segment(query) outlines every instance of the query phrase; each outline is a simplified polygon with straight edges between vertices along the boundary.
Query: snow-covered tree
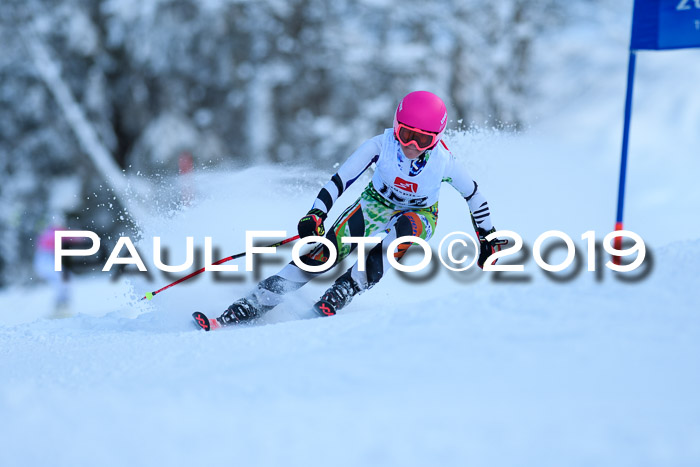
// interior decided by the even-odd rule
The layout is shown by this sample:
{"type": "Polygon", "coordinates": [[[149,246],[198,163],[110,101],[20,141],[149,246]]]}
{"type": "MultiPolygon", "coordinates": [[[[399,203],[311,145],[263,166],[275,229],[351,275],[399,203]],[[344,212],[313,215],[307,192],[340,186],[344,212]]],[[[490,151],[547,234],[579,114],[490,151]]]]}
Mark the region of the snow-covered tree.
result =
{"type": "Polygon", "coordinates": [[[177,173],[177,157],[183,152],[192,153],[196,164],[234,161],[239,164],[307,162],[328,164],[340,160],[360,142],[390,125],[397,100],[408,91],[425,88],[444,96],[452,121],[517,127],[528,121],[528,112],[541,90],[530,65],[542,33],[560,24],[569,3],[552,0],[514,0],[491,2],[472,0],[401,1],[375,0],[62,0],[2,1],[0,11],[3,52],[0,56],[0,220],[1,254],[6,280],[8,267],[31,255],[32,238],[48,217],[55,184],[70,174],[79,186],[78,225],[109,233],[125,228],[118,217],[101,205],[119,201],[105,188],[104,175],[91,159],[29,57],[27,35],[40,42],[60,67],[60,76],[107,154],[126,172],[147,175],[177,173]]]}

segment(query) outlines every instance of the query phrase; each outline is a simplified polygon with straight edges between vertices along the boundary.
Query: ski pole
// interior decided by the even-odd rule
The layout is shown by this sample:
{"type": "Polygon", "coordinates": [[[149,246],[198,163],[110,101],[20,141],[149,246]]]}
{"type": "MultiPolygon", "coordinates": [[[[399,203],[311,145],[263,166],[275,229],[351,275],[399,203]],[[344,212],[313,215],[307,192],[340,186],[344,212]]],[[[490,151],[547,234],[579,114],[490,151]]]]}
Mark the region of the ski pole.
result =
{"type": "MultiPolygon", "coordinates": [[[[156,291],[148,293],[139,300],[151,300],[156,295],[165,290],[189,279],[205,271],[205,267],[204,267],[167,285],[156,291]]],[[[242,252],[219,260],[211,264],[213,265],[217,265],[245,256],[246,252],[242,252]]],[[[285,244],[299,239],[299,235],[297,235],[268,246],[266,248],[272,248],[281,246],[285,244]]]]}

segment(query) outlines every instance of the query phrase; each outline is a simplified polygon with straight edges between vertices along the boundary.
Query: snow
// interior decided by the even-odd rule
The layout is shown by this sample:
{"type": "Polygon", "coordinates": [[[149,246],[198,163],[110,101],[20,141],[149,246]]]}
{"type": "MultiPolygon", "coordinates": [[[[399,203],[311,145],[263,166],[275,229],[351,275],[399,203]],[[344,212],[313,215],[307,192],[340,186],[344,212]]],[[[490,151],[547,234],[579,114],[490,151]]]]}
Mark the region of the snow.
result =
{"type": "MultiPolygon", "coordinates": [[[[441,269],[427,281],[407,283],[392,273],[371,291],[356,298],[347,311],[331,319],[299,320],[328,283],[310,284],[265,318],[268,324],[207,333],[195,330],[188,315],[196,308],[214,315],[253,284],[250,273],[229,274],[246,280],[223,285],[206,278],[170,289],[146,304],[132,299],[169,281],[155,271],[153,284],[137,279],[113,284],[102,274],[74,283],[74,318],[33,321],[50,309],[50,292],[41,288],[0,294],[1,326],[0,440],[13,448],[0,451],[2,465],[240,464],[245,465],[427,465],[692,465],[700,459],[700,401],[697,396],[700,323],[697,314],[700,241],[692,240],[653,250],[655,267],[647,280],[630,284],[618,282],[608,270],[600,284],[586,271],[565,285],[547,281],[530,260],[525,267],[530,283],[497,283],[481,273],[459,276],[441,269]]],[[[193,235],[198,246],[208,234],[229,254],[241,248],[245,228],[270,229],[292,225],[318,187],[300,187],[295,171],[266,168],[203,177],[209,182],[198,186],[211,196],[172,219],[159,219],[145,229],[145,239],[159,232],[171,247],[173,264],[182,261],[185,235],[193,235]],[[255,202],[240,203],[241,196],[255,191],[255,202]]],[[[497,224],[531,235],[551,226],[518,220],[519,200],[498,200],[501,177],[523,174],[520,165],[507,163],[483,186],[492,195],[497,224]]],[[[437,239],[456,228],[468,229],[464,202],[445,190],[437,239]]],[[[558,214],[555,226],[573,235],[596,226],[566,215],[566,200],[554,200],[546,206],[558,214]]],[[[536,200],[550,184],[546,173],[533,170],[533,177],[525,181],[536,200]]],[[[605,228],[611,216],[581,215],[605,228]]],[[[138,245],[147,263],[151,265],[149,245],[145,240],[138,245]]],[[[502,146],[522,146],[518,137],[500,140],[502,146]]],[[[266,274],[280,267],[279,263],[263,268],[266,274]]],[[[484,163],[475,173],[492,170],[484,163]]],[[[289,248],[280,253],[288,261],[289,248]]],[[[654,223],[639,232],[651,232],[654,223]]]]}
{"type": "MultiPolygon", "coordinates": [[[[640,54],[630,154],[625,226],[643,236],[650,252],[648,275],[627,283],[605,268],[601,278],[584,268],[566,283],[547,278],[527,255],[521,281],[502,282],[478,270],[456,275],[440,266],[422,280],[409,280],[392,271],[374,289],[356,298],[340,315],[329,319],[308,319],[308,307],[330,283],[330,278],[309,284],[265,317],[262,324],[206,333],[195,330],[189,315],[196,309],[214,315],[290,259],[290,247],[260,265],[258,273],[228,273],[226,283],[206,275],[168,290],[146,303],[137,298],[172,281],[153,269],[151,282],[134,273],[113,281],[101,271],[73,280],[73,318],[50,320],[52,295],[44,285],[0,291],[0,465],[326,465],[691,466],[700,463],[700,361],[700,287],[700,218],[694,213],[700,197],[697,185],[700,101],[687,87],[700,79],[696,50],[662,54],[640,54]]],[[[585,85],[580,95],[554,103],[538,122],[517,135],[488,129],[450,133],[447,143],[479,183],[491,206],[497,228],[517,231],[530,247],[545,230],[556,229],[569,234],[579,247],[578,258],[585,261],[584,231],[595,230],[600,240],[614,225],[626,65],[625,47],[591,58],[606,70],[605,82],[580,75],[585,85]]],[[[160,235],[174,265],[184,261],[184,238],[191,235],[200,249],[209,235],[223,257],[243,250],[245,230],[287,230],[289,235],[333,169],[326,167],[265,166],[194,173],[198,199],[178,213],[145,218],[137,246],[147,265],[152,265],[152,236],[160,235]]],[[[471,229],[464,201],[446,185],[442,193],[435,247],[448,232],[471,229]]],[[[570,85],[576,70],[545,75],[558,92],[570,85]]],[[[331,211],[331,219],[356,197],[368,179],[358,181],[331,211]]]]}
{"type": "Polygon", "coordinates": [[[60,66],[50,54],[48,50],[37,37],[34,28],[30,27],[25,33],[25,39],[35,65],[46,85],[51,91],[79,140],[82,147],[99,172],[107,181],[125,204],[127,210],[138,220],[147,216],[145,209],[126,194],[131,187],[109,151],[100,140],[94,128],[61,77],[60,66]]]}
{"type": "MultiPolygon", "coordinates": [[[[417,297],[396,292],[400,284],[395,274],[353,302],[348,311],[332,319],[296,320],[293,310],[274,311],[278,324],[206,333],[195,331],[187,319],[195,303],[226,304],[224,296],[239,293],[246,287],[237,286],[213,299],[214,287],[184,287],[152,300],[154,310],[126,320],[134,305],[111,299],[115,289],[101,279],[79,284],[76,296],[94,300],[95,306],[77,302],[83,314],[74,318],[3,327],[0,334],[3,423],[0,434],[9,447],[0,454],[3,465],[118,465],[238,463],[247,465],[314,464],[462,465],[469,462],[482,465],[692,465],[698,459],[700,406],[697,396],[698,319],[694,307],[700,296],[691,286],[697,277],[698,265],[684,254],[668,254],[676,273],[661,259],[651,278],[639,285],[620,284],[607,277],[603,285],[580,279],[566,286],[539,281],[526,285],[496,285],[481,277],[469,286],[441,276],[414,287],[417,297]],[[107,300],[118,310],[98,318],[108,307],[96,305],[107,300]],[[39,438],[42,449],[31,449],[39,438]]],[[[681,251],[700,252],[700,242],[693,242],[681,251]]],[[[315,294],[302,289],[307,305],[315,294]]]]}

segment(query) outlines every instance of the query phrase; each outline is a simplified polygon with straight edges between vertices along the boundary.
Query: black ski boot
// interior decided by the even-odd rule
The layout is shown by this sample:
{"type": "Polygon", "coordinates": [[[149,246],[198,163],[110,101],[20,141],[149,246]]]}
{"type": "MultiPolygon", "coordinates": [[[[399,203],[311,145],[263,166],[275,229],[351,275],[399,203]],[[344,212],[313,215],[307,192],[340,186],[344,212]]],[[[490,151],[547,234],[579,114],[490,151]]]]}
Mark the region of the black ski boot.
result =
{"type": "Polygon", "coordinates": [[[230,305],[227,309],[217,320],[222,326],[227,326],[244,322],[249,321],[259,316],[260,312],[263,311],[258,305],[248,298],[243,298],[230,305]]]}
{"type": "Polygon", "coordinates": [[[325,292],[321,298],[313,307],[314,311],[321,316],[333,316],[341,309],[347,305],[360,290],[355,282],[350,275],[350,270],[337,279],[335,283],[325,292]]]}
{"type": "Polygon", "coordinates": [[[245,297],[238,300],[228,307],[226,311],[216,320],[222,326],[227,326],[250,321],[260,317],[281,302],[284,294],[302,287],[303,283],[295,283],[276,275],[274,275],[260,282],[256,288],[249,294],[245,297]]]}

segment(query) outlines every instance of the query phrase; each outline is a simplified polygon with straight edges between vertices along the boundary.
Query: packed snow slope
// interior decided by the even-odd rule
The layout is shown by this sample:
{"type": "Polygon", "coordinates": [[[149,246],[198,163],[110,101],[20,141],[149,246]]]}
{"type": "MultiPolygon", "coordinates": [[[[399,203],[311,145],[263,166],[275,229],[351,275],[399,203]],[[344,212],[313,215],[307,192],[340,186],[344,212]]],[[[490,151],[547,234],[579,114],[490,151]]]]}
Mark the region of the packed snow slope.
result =
{"type": "MultiPolygon", "coordinates": [[[[487,130],[451,133],[447,143],[479,183],[489,201],[497,228],[517,231],[529,246],[546,230],[557,229],[571,236],[579,248],[580,270],[557,273],[558,281],[543,274],[529,254],[521,257],[526,271],[497,277],[477,270],[453,274],[439,264],[428,272],[405,276],[392,272],[335,318],[309,320],[308,308],[333,279],[310,283],[255,325],[207,333],[195,330],[189,316],[195,309],[214,315],[290,259],[290,247],[259,264],[256,272],[224,273],[218,281],[210,274],[170,289],[146,303],[135,299],[172,281],[151,267],[152,281],[133,273],[113,282],[105,272],[73,281],[73,318],[50,321],[51,291],[43,286],[5,291],[0,297],[0,465],[271,465],[688,466],[700,464],[700,279],[700,220],[694,209],[700,203],[699,100],[682,91],[700,80],[697,52],[640,56],[630,161],[626,226],[645,238],[649,252],[642,271],[625,280],[599,264],[599,274],[586,271],[586,245],[580,234],[593,229],[600,240],[613,227],[624,87],[624,49],[598,89],[585,89],[517,136],[487,130]]],[[[142,223],[143,237],[137,244],[148,266],[153,266],[151,237],[158,235],[170,250],[173,265],[184,260],[185,236],[192,236],[200,249],[209,235],[222,257],[243,250],[245,230],[285,230],[291,235],[319,189],[335,169],[329,167],[257,167],[198,173],[196,202],[174,215],[155,216],[142,223]]],[[[466,203],[446,184],[443,189],[435,247],[448,232],[471,229],[466,203]]],[[[331,218],[356,198],[367,178],[359,180],[331,212],[331,218]]],[[[552,89],[563,89],[570,81],[552,74],[552,89]]]]}

